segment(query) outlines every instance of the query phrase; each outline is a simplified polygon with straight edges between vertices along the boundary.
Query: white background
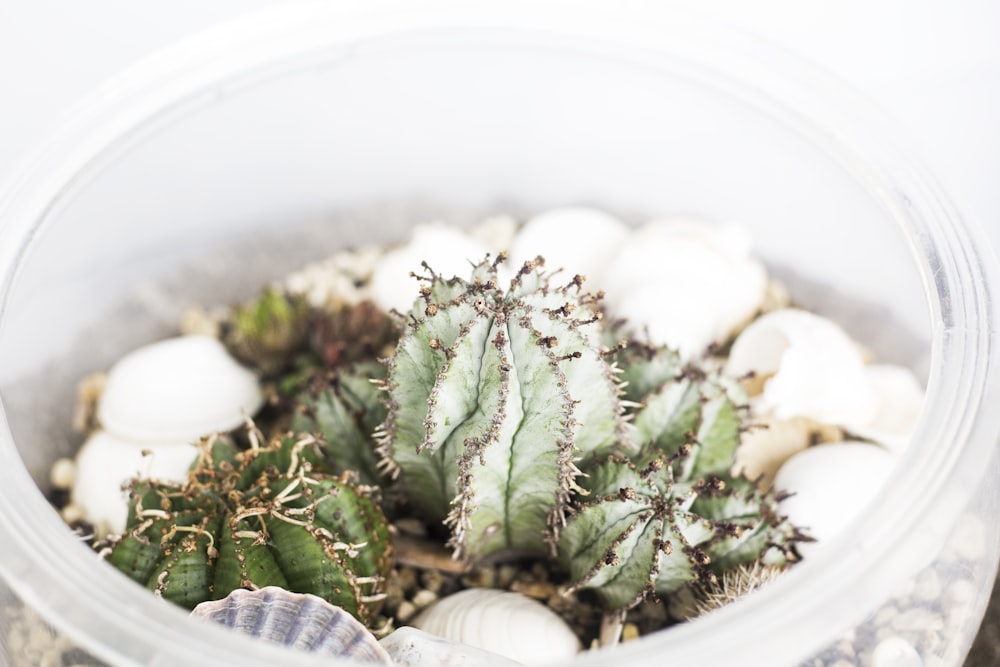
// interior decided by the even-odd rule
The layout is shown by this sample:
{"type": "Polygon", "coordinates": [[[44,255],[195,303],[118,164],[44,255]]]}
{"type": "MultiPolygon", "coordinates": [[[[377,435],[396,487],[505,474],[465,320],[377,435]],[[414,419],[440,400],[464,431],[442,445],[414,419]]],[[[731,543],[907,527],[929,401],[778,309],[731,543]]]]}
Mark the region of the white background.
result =
{"type": "MultiPolygon", "coordinates": [[[[965,214],[986,226],[995,246],[1000,247],[1000,2],[989,0],[697,0],[661,0],[649,6],[680,5],[743,28],[818,63],[853,85],[899,122],[913,138],[919,153],[965,214]]],[[[189,34],[242,15],[278,4],[277,0],[60,0],[0,0],[0,182],[9,177],[18,164],[70,112],[75,101],[126,65],[189,34]]]]}

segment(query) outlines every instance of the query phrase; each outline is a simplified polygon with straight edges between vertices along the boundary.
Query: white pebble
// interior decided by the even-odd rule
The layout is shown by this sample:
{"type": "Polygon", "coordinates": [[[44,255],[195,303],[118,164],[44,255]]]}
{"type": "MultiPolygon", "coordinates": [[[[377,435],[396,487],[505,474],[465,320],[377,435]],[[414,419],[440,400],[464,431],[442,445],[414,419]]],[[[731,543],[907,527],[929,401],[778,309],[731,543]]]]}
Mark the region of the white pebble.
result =
{"type": "Polygon", "coordinates": [[[419,294],[420,283],[409,274],[426,275],[426,270],[422,268],[422,262],[426,262],[435,273],[446,278],[457,276],[468,279],[471,274],[472,266],[484,260],[490,248],[459,229],[441,223],[416,226],[408,244],[387,252],[378,259],[373,271],[370,286],[371,296],[375,303],[385,310],[409,311],[419,294]]]}
{"type": "Polygon", "coordinates": [[[121,358],[109,371],[107,382],[98,407],[98,420],[105,430],[127,440],[143,443],[174,443],[178,441],[195,441],[208,434],[232,430],[257,411],[264,400],[256,376],[233,359],[219,340],[205,336],[183,336],[157,342],[138,349],[121,358]]]}
{"type": "Polygon", "coordinates": [[[779,509],[792,523],[818,541],[798,545],[804,556],[837,537],[866,509],[881,489],[893,470],[895,458],[883,449],[875,445],[857,442],[839,442],[811,447],[793,456],[779,469],[774,482],[774,490],[792,493],[779,503],[779,509]]]}
{"type": "Polygon", "coordinates": [[[629,320],[634,333],[648,336],[652,343],[670,345],[686,357],[699,356],[710,344],[723,342],[760,309],[767,291],[767,275],[763,264],[750,255],[750,242],[746,231],[734,225],[715,225],[701,221],[673,220],[651,222],[635,232],[619,247],[603,277],[607,308],[612,316],[629,320]]]}
{"type": "Polygon", "coordinates": [[[77,473],[70,501],[81,508],[87,521],[93,524],[98,535],[119,534],[124,531],[127,517],[127,494],[122,487],[129,480],[137,476],[166,481],[183,481],[187,479],[188,470],[198,454],[198,448],[183,441],[169,444],[143,445],[121,439],[107,432],[99,431],[91,435],[78,452],[76,457],[77,473]]]}
{"type": "Polygon", "coordinates": [[[55,489],[64,490],[69,489],[73,486],[76,475],[76,464],[71,458],[60,458],[54,462],[50,471],[50,482],[55,489]]]}
{"type": "Polygon", "coordinates": [[[899,637],[889,637],[878,644],[872,653],[872,667],[923,667],[923,662],[917,650],[907,641],[899,637]]]}
{"type": "Polygon", "coordinates": [[[519,664],[500,655],[474,647],[449,641],[413,627],[401,627],[379,641],[397,667],[508,667],[519,664]]]}
{"type": "Polygon", "coordinates": [[[596,290],[603,287],[603,273],[619,245],[627,238],[630,230],[623,222],[603,211],[583,206],[572,206],[553,209],[529,219],[516,235],[511,245],[508,268],[515,271],[526,261],[532,260],[539,255],[545,257],[545,270],[563,269],[567,281],[577,274],[586,276],[588,286],[596,290]]]}
{"type": "Polygon", "coordinates": [[[569,660],[582,649],[578,638],[563,620],[545,605],[520,593],[475,588],[465,590],[444,598],[423,611],[412,623],[415,627],[453,642],[465,644],[498,654],[521,663],[532,665],[569,660]]]}
{"type": "Polygon", "coordinates": [[[846,422],[842,425],[856,435],[877,442],[897,454],[901,454],[908,444],[921,413],[924,401],[924,390],[912,371],[905,367],[886,364],[873,364],[866,367],[870,385],[874,393],[876,407],[871,418],[862,422],[846,422]]]}
{"type": "Polygon", "coordinates": [[[858,347],[838,325],[826,318],[799,309],[783,309],[766,314],[753,322],[734,341],[726,367],[728,374],[738,377],[753,372],[761,376],[769,376],[760,395],[753,398],[753,406],[758,414],[771,415],[781,419],[802,415],[827,424],[867,423],[875,416],[876,397],[858,347]]]}

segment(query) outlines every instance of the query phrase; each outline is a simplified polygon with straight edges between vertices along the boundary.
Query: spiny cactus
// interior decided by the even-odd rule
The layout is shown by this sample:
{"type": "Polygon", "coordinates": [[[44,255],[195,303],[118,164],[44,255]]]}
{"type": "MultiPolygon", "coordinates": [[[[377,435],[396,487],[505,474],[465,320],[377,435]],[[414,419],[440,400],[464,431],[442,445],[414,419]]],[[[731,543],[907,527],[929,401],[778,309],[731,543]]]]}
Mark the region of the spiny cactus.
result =
{"type": "Polygon", "coordinates": [[[355,470],[363,484],[375,486],[380,483],[375,444],[372,434],[385,419],[387,411],[381,400],[380,391],[374,383],[385,378],[385,366],[376,362],[363,362],[344,368],[340,371],[318,379],[299,395],[291,426],[292,430],[322,435],[327,458],[338,472],[355,470]]]}
{"type": "Polygon", "coordinates": [[[451,544],[460,558],[477,558],[504,551],[546,553],[563,522],[565,510],[577,485],[577,459],[607,453],[626,442],[615,369],[603,359],[606,352],[592,342],[600,333],[596,298],[582,292],[580,275],[557,287],[551,284],[553,277],[541,271],[542,259],[524,264],[505,290],[498,286],[497,269],[503,255],[495,262],[485,261],[474,267],[471,279],[445,278],[427,269],[408,327],[390,361],[385,386],[388,392],[389,414],[380,434],[382,453],[389,468],[400,473],[411,505],[428,520],[443,520],[452,530],[451,544]]]}
{"type": "Polygon", "coordinates": [[[367,491],[344,478],[323,473],[323,453],[311,435],[277,438],[265,447],[257,444],[258,435],[251,431],[250,438],[256,446],[242,452],[223,439],[206,439],[185,485],[142,480],[134,481],[128,529],[106,552],[107,559],[125,574],[167,599],[188,608],[208,599],[220,599],[236,588],[258,588],[274,584],[295,592],[316,594],[367,622],[377,610],[392,563],[392,547],[386,520],[367,491]]]}
{"type": "Polygon", "coordinates": [[[577,587],[593,588],[610,609],[628,609],[653,593],[672,593],[688,583],[714,581],[716,575],[742,564],[760,561],[777,566],[795,558],[794,544],[802,536],[777,513],[777,497],[761,493],[751,481],[730,475],[743,417],[739,387],[719,374],[692,363],[681,364],[677,356],[668,350],[636,347],[621,355],[627,394],[636,410],[633,437],[643,446],[630,458],[616,453],[591,471],[585,483],[589,496],[579,501],[576,512],[560,535],[559,557],[577,587]]]}

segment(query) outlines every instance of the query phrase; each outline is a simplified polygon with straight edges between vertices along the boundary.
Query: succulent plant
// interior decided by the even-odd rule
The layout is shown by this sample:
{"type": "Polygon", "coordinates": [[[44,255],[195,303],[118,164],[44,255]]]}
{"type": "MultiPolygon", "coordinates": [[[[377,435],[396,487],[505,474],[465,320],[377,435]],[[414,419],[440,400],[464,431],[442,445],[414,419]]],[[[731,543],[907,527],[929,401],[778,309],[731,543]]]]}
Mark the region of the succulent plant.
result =
{"type": "Polygon", "coordinates": [[[316,380],[297,397],[297,406],[291,424],[292,430],[322,435],[327,458],[338,472],[355,471],[364,485],[377,485],[381,482],[375,443],[372,434],[385,419],[387,411],[381,400],[381,394],[374,382],[385,378],[385,366],[376,362],[361,362],[316,380]]]}
{"type": "Polygon", "coordinates": [[[630,405],[635,406],[633,438],[642,443],[639,453],[628,456],[617,452],[591,470],[585,484],[589,496],[580,500],[559,539],[559,557],[577,588],[593,588],[610,609],[629,609],[653,593],[671,593],[690,583],[715,581],[716,576],[740,565],[759,561],[769,565],[781,565],[796,558],[794,543],[803,537],[777,511],[777,496],[762,493],[752,481],[730,474],[741,429],[743,408],[738,386],[720,374],[693,363],[681,364],[677,355],[668,350],[637,346],[620,354],[630,405]]]}
{"type": "Polygon", "coordinates": [[[323,451],[310,435],[278,437],[265,446],[258,444],[258,434],[251,431],[252,449],[239,451],[225,439],[206,439],[185,485],[145,480],[134,480],[127,531],[107,550],[107,559],[124,573],[161,596],[189,609],[208,599],[221,599],[237,588],[254,589],[274,585],[296,592],[316,594],[366,622],[377,611],[392,562],[392,546],[385,517],[367,491],[347,479],[324,473],[323,451]]]}
{"type": "Polygon", "coordinates": [[[283,371],[307,342],[310,311],[308,303],[303,296],[289,294],[278,288],[269,285],[256,299],[233,307],[229,319],[222,324],[222,340],[231,354],[240,361],[254,368],[267,377],[283,371]]]}
{"type": "Polygon", "coordinates": [[[312,307],[303,295],[286,292],[274,286],[268,286],[254,299],[232,308],[229,318],[222,324],[222,340],[233,356],[268,378],[290,375],[285,381],[307,377],[314,369],[335,369],[360,361],[373,361],[390,351],[401,333],[397,321],[370,301],[351,303],[334,302],[329,307],[312,307]]]}
{"type": "Polygon", "coordinates": [[[328,309],[315,309],[310,324],[309,347],[325,368],[337,368],[357,362],[374,360],[388,356],[398,340],[401,332],[400,324],[370,300],[351,304],[343,303],[332,306],[328,309]]]}
{"type": "Polygon", "coordinates": [[[581,275],[559,286],[541,270],[542,258],[524,264],[504,291],[498,284],[497,270],[503,254],[494,263],[487,260],[473,267],[471,279],[445,278],[427,270],[407,328],[389,362],[387,380],[389,414],[380,433],[380,450],[389,468],[400,475],[412,508],[429,520],[443,520],[452,529],[451,545],[459,557],[474,559],[501,552],[547,553],[551,548],[580,475],[577,463],[627,444],[615,368],[604,359],[607,351],[594,344],[600,333],[597,299],[583,292],[581,275]]]}

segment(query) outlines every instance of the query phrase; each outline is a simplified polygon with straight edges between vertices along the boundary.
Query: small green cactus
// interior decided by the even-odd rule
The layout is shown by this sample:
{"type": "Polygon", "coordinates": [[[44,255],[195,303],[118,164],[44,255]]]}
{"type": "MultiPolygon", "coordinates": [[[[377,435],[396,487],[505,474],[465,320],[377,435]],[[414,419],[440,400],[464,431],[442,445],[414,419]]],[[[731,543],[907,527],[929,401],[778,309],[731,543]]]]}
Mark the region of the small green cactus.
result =
{"type": "Polygon", "coordinates": [[[222,325],[222,341],[235,358],[257,370],[264,376],[271,376],[282,372],[307,343],[308,330],[307,325],[310,316],[310,308],[304,297],[286,293],[277,287],[266,287],[256,299],[232,308],[230,316],[222,325]]]}
{"type": "Polygon", "coordinates": [[[257,444],[258,435],[251,430],[250,439],[256,445],[242,453],[225,440],[206,441],[185,485],[139,480],[133,484],[128,530],[106,552],[107,559],[124,573],[161,596],[189,609],[208,599],[221,599],[236,588],[258,588],[274,584],[295,592],[314,594],[344,608],[364,622],[370,620],[377,611],[392,564],[392,546],[385,517],[367,491],[342,477],[324,474],[323,452],[311,435],[277,438],[265,447],[257,444]]]}
{"type": "Polygon", "coordinates": [[[299,395],[291,426],[292,430],[322,435],[327,458],[338,472],[355,471],[363,484],[376,486],[381,483],[375,444],[372,434],[387,416],[387,410],[381,400],[380,389],[374,384],[385,379],[385,365],[373,361],[355,364],[315,381],[299,395]]]}
{"type": "Polygon", "coordinates": [[[387,380],[389,414],[381,433],[381,451],[392,471],[400,473],[410,504],[427,519],[445,522],[452,530],[451,545],[459,557],[473,559],[501,552],[548,553],[562,523],[565,511],[577,486],[578,460],[607,453],[626,442],[617,377],[603,350],[592,342],[600,333],[596,299],[582,292],[580,275],[557,287],[541,269],[541,259],[524,264],[505,291],[498,286],[497,268],[504,256],[493,262],[485,261],[474,267],[471,280],[438,276],[429,268],[406,329],[389,363],[387,380]]]}
{"type": "Polygon", "coordinates": [[[559,557],[577,588],[593,588],[610,609],[628,609],[654,593],[671,593],[688,584],[714,581],[717,575],[741,565],[760,561],[770,565],[782,565],[795,558],[794,543],[803,537],[777,513],[777,497],[761,493],[753,482],[730,474],[743,420],[742,396],[737,385],[719,374],[693,363],[681,364],[677,355],[667,350],[635,346],[619,354],[636,428],[632,436],[642,449],[630,457],[618,453],[591,470],[585,485],[590,495],[580,501],[559,539],[559,557]]]}

